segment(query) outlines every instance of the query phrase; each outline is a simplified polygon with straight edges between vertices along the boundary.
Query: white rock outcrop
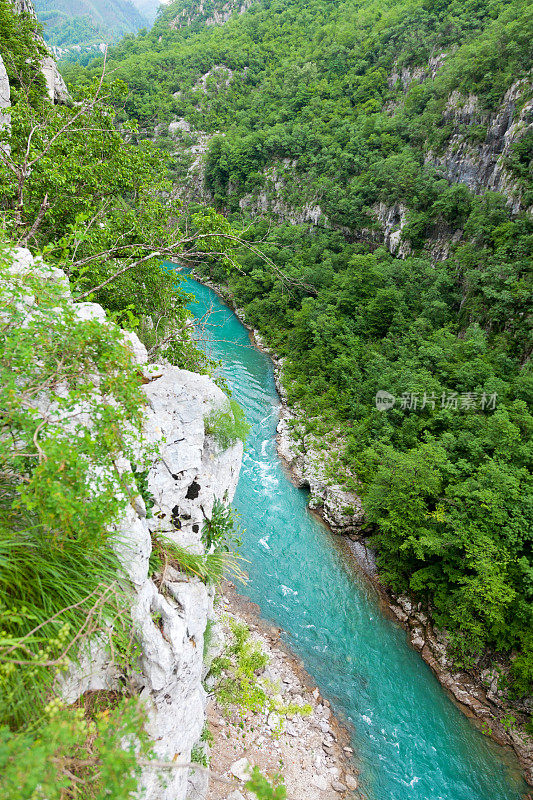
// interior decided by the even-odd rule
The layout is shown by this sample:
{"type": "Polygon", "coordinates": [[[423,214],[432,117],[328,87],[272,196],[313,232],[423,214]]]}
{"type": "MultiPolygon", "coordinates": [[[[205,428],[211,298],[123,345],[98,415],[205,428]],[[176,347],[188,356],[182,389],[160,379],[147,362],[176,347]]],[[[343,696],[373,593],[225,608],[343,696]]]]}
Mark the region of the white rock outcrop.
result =
{"type": "Polygon", "coordinates": [[[466,184],[473,192],[482,193],[488,190],[504,194],[513,213],[517,213],[525,205],[515,178],[508,168],[508,160],[512,153],[513,146],[533,131],[533,100],[522,101],[524,97],[530,96],[532,85],[530,80],[522,79],[514,83],[507,91],[499,107],[492,113],[488,114],[481,109],[478,98],[474,95],[463,96],[456,90],[449,97],[443,116],[445,122],[452,125],[454,132],[443,154],[427,152],[425,161],[443,170],[449,180],[466,184]],[[484,139],[478,143],[473,143],[467,134],[476,125],[480,127],[485,126],[484,139]]]}
{"type": "MultiPolygon", "coordinates": [[[[45,80],[48,98],[54,103],[70,103],[70,97],[66,85],[53,56],[51,54],[44,57],[41,63],[41,70],[45,80]]],[[[26,14],[37,20],[37,16],[33,4],[32,0],[11,0],[15,13],[20,14],[26,14]]],[[[0,66],[0,109],[2,108],[1,101],[2,69],[0,66]]],[[[48,49],[48,47],[41,36],[37,36],[40,42],[48,49]]]]}
{"type": "Polygon", "coordinates": [[[310,508],[320,510],[321,514],[332,530],[336,532],[349,533],[357,531],[362,525],[364,517],[361,500],[356,493],[348,490],[331,478],[328,474],[329,461],[328,456],[335,455],[335,451],[326,453],[323,442],[312,434],[303,435],[301,422],[303,418],[286,408],[282,409],[277,429],[278,453],[288,467],[293,478],[299,488],[308,488],[311,496],[309,503],[310,508]]]}
{"type": "MultiPolygon", "coordinates": [[[[213,616],[213,591],[201,581],[168,567],[161,574],[151,575],[149,564],[154,536],[159,533],[194,552],[203,553],[201,538],[203,524],[210,518],[215,500],[231,501],[237,485],[243,448],[240,441],[223,451],[205,429],[204,419],[212,410],[227,406],[227,397],[209,378],[167,364],[149,365],[146,350],[135,334],[124,331],[124,340],[146,381],[143,389],[146,399],[144,442],[140,448],[138,466],[148,470],[147,485],[154,501],[151,517],[140,494],[134,498],[116,524],[115,550],[132,588],[131,614],[132,630],[139,645],[140,656],[132,681],[147,709],[147,729],[159,760],[187,764],[204,728],[206,695],[202,685],[204,636],[208,620],[213,616]]],[[[73,665],[63,680],[61,692],[66,702],[72,702],[89,690],[117,688],[117,671],[101,639],[95,638],[89,643],[78,664],[73,665]]],[[[177,769],[167,770],[162,783],[154,770],[146,769],[141,779],[145,800],[180,800],[206,795],[207,777],[202,770],[177,769]]],[[[64,296],[71,300],[67,277],[59,270],[49,268],[24,248],[13,252],[12,274],[20,275],[30,271],[42,273],[44,279],[62,283],[64,296]]],[[[109,324],[104,310],[95,303],[73,303],[77,318],[109,324]]],[[[121,474],[132,471],[131,463],[123,457],[116,463],[121,474]]]]}
{"type": "MultiPolygon", "coordinates": [[[[344,445],[340,431],[333,431],[324,438],[305,432],[305,423],[307,416],[301,407],[288,407],[287,395],[282,378],[284,360],[276,357],[270,352],[275,364],[275,383],[282,402],[276,437],[278,454],[288,469],[294,481],[299,488],[309,488],[310,494],[309,507],[320,511],[322,517],[334,532],[345,533],[353,533],[360,529],[364,520],[364,514],[360,497],[335,480],[330,476],[339,474],[339,458],[344,445]]],[[[268,351],[258,332],[254,330],[254,337],[257,345],[268,351]]],[[[351,479],[356,480],[355,476],[350,475],[351,479]]]]}
{"type": "Polygon", "coordinates": [[[401,203],[396,203],[390,206],[383,202],[374,205],[372,209],[381,227],[385,245],[392,254],[403,258],[410,254],[410,248],[409,243],[402,240],[402,231],[407,222],[408,208],[401,203]]]}
{"type": "Polygon", "coordinates": [[[202,20],[206,26],[219,25],[224,25],[234,14],[243,14],[252,4],[253,0],[217,0],[213,3],[204,3],[204,0],[190,3],[183,9],[169,22],[169,27],[176,29],[190,26],[199,20],[202,20]]]}
{"type": "Polygon", "coordinates": [[[1,54],[0,56],[0,129],[10,125],[11,118],[9,112],[5,112],[10,106],[10,85],[6,69],[1,54]]]}
{"type": "Polygon", "coordinates": [[[55,103],[68,103],[70,99],[66,85],[62,76],[53,57],[51,55],[44,58],[41,65],[41,69],[46,83],[47,93],[50,100],[55,103]]]}

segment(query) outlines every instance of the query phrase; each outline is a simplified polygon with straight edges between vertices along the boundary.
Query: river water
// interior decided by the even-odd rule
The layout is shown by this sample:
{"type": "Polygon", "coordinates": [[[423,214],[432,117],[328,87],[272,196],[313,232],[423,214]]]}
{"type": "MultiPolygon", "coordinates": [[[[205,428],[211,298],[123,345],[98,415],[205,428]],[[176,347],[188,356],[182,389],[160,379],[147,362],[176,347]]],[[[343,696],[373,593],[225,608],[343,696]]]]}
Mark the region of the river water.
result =
{"type": "Polygon", "coordinates": [[[370,800],[518,800],[526,790],[513,755],[485,738],[453,704],[421,658],[408,646],[405,632],[382,612],[377,594],[354,564],[348,548],[308,511],[306,492],[296,489],[285,474],[276,452],[275,437],[279,406],[270,359],[251,345],[248,332],[212,290],[187,277],[181,287],[197,297],[190,309],[199,318],[209,309],[213,309],[203,341],[210,355],[221,360],[221,370],[251,424],[235,504],[244,533],[242,549],[250,582],[239,590],[260,606],[263,616],[283,628],[288,643],[299,656],[340,719],[348,725],[360,770],[361,787],[370,800]]]}

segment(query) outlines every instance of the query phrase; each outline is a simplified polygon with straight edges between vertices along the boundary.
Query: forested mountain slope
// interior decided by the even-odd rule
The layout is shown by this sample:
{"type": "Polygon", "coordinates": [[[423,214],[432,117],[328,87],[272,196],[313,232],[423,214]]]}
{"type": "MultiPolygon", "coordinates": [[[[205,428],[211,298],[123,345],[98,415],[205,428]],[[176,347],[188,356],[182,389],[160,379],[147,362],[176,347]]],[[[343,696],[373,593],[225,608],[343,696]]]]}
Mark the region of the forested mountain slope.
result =
{"type": "MultiPolygon", "coordinates": [[[[49,44],[63,49],[76,44],[84,48],[95,44],[116,42],[124,35],[134,33],[150,24],[148,19],[131,0],[60,0],[35,0],[34,6],[39,20],[42,22],[45,40],[49,44]]],[[[150,21],[155,17],[155,12],[150,21]]]]}
{"type": "Polygon", "coordinates": [[[242,223],[276,268],[249,252],[241,253],[239,272],[212,260],[211,276],[231,286],[237,303],[286,360],[285,375],[290,401],[306,409],[308,430],[324,441],[333,434],[342,448],[333,475],[361,494],[384,580],[397,589],[411,592],[449,632],[455,664],[488,666],[495,653],[510,670],[505,689],[522,698],[530,692],[533,676],[533,485],[531,473],[533,418],[531,267],[531,74],[532,8],[526,0],[368,0],[337,3],[320,0],[260,0],[254,4],[175,2],[148,33],[123,42],[113,52],[111,62],[131,91],[118,113],[121,122],[133,118],[170,153],[176,185],[184,197],[210,196],[236,226],[242,223]],[[378,390],[395,396],[388,410],[375,407],[378,390]]]}

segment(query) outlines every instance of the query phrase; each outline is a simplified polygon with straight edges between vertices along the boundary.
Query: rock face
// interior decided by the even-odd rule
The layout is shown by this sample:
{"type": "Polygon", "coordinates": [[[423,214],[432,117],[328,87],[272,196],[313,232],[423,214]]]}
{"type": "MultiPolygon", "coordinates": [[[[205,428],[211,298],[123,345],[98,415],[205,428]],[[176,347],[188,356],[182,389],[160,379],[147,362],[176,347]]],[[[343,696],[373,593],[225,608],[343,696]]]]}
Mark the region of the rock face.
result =
{"type": "Polygon", "coordinates": [[[263,185],[261,189],[246,195],[238,202],[242,211],[257,216],[272,214],[292,224],[328,225],[328,221],[320,205],[320,200],[310,191],[305,175],[299,175],[296,169],[298,160],[286,158],[263,170],[263,185]]]}
{"type": "MultiPolygon", "coordinates": [[[[70,102],[70,97],[65,83],[60,73],[52,54],[44,58],[41,65],[41,69],[46,83],[47,93],[50,100],[55,103],[66,103],[70,102]]],[[[37,16],[32,1],[33,0],[11,0],[15,12],[19,14],[27,14],[37,20],[37,16]]],[[[0,110],[2,107],[1,102],[2,68],[0,68],[0,110]]],[[[44,46],[44,40],[38,35],[39,40],[44,46]]],[[[2,123],[1,114],[0,115],[0,127],[2,123]]]]}
{"type": "Polygon", "coordinates": [[[446,58],[446,53],[442,52],[429,58],[427,66],[419,66],[411,68],[404,66],[400,68],[396,63],[388,77],[388,85],[390,89],[394,88],[400,81],[401,87],[405,93],[413,83],[417,84],[422,82],[429,77],[434,79],[438,71],[444,63],[446,58]]]}
{"type": "Polygon", "coordinates": [[[284,461],[299,488],[308,488],[311,495],[308,507],[318,510],[333,531],[340,533],[352,533],[358,530],[363,522],[363,512],[360,498],[353,492],[346,489],[328,475],[328,456],[335,455],[335,441],[337,437],[333,436],[332,449],[326,453],[323,441],[310,434],[304,434],[302,422],[305,418],[283,406],[277,428],[278,453],[284,461]]]}
{"type": "Polygon", "coordinates": [[[465,183],[473,192],[494,191],[505,194],[514,213],[518,212],[522,206],[521,194],[506,166],[506,160],[511,153],[512,146],[533,130],[533,100],[521,104],[521,98],[527,90],[531,91],[531,83],[525,80],[514,82],[506,93],[500,106],[495,113],[488,114],[480,109],[478,99],[474,94],[464,98],[455,90],[450,96],[443,116],[446,123],[453,125],[454,132],[443,154],[427,153],[426,162],[439,167],[451,181],[465,183]],[[480,143],[473,144],[468,135],[473,126],[486,126],[486,135],[480,143]]]}
{"type": "Polygon", "coordinates": [[[235,14],[243,14],[252,4],[253,0],[228,0],[224,2],[206,3],[202,0],[198,2],[191,3],[188,8],[184,9],[177,15],[173,18],[169,24],[171,28],[176,29],[190,26],[200,20],[207,26],[217,25],[221,25],[225,23],[235,14]]]}
{"type": "MultiPolygon", "coordinates": [[[[146,414],[143,444],[138,463],[148,470],[148,489],[155,501],[150,518],[142,496],[136,496],[116,524],[114,548],[132,587],[131,616],[141,655],[132,681],[146,707],[148,716],[147,729],[159,760],[190,762],[191,750],[200,738],[205,720],[206,695],[202,685],[204,637],[207,623],[213,616],[213,591],[198,579],[189,577],[169,567],[157,574],[150,574],[149,563],[154,535],[159,533],[194,552],[202,553],[201,532],[206,519],[210,518],[215,500],[231,501],[237,484],[242,454],[240,442],[223,451],[205,431],[204,419],[212,410],[226,405],[227,397],[206,377],[165,364],[157,365],[148,364],[146,350],[135,334],[124,331],[124,341],[145,377],[146,414]]],[[[116,670],[102,642],[96,638],[90,642],[78,665],[72,667],[63,681],[61,692],[66,702],[73,702],[87,690],[114,689],[119,685],[116,670]]],[[[144,797],[150,800],[183,800],[206,794],[207,776],[196,769],[194,775],[194,786],[190,792],[188,768],[171,770],[162,786],[155,771],[145,770],[142,779],[144,797]]],[[[28,250],[19,249],[13,255],[13,272],[40,271],[46,277],[63,283],[65,296],[70,298],[67,278],[60,270],[52,270],[33,258],[28,250]]],[[[72,305],[78,318],[108,324],[104,310],[93,302],[72,305]]],[[[116,462],[120,474],[131,472],[131,463],[123,457],[116,462]]]]}
{"type": "Polygon", "coordinates": [[[10,86],[8,76],[1,55],[0,56],[0,129],[10,125],[11,118],[9,113],[6,113],[6,109],[10,108],[10,86]]]}
{"type": "Polygon", "coordinates": [[[392,254],[403,258],[410,254],[410,247],[408,243],[403,241],[401,237],[403,229],[407,221],[408,208],[400,202],[390,206],[383,202],[373,206],[372,210],[380,226],[381,232],[385,245],[392,254]]]}
{"type": "Polygon", "coordinates": [[[58,69],[56,62],[52,56],[47,56],[43,59],[41,68],[46,82],[47,91],[49,99],[55,103],[67,103],[70,99],[66,85],[58,69]]]}
{"type": "MultiPolygon", "coordinates": [[[[207,377],[165,366],[161,375],[145,386],[149,409],[146,431],[149,440],[160,445],[160,456],[151,466],[148,477],[148,487],[155,499],[154,516],[147,521],[142,515],[142,507],[129,511],[130,519],[122,522],[118,531],[126,544],[126,562],[132,579],[136,580],[137,600],[132,612],[136,621],[143,656],[139,687],[149,709],[148,732],[155,741],[155,750],[160,759],[171,760],[179,753],[179,761],[189,762],[192,748],[200,738],[205,720],[206,695],[202,685],[204,632],[209,618],[213,616],[213,595],[199,579],[186,579],[174,570],[167,570],[157,586],[148,576],[148,560],[151,548],[150,533],[161,531],[182,546],[202,552],[201,531],[206,519],[210,517],[215,499],[231,500],[236,489],[243,446],[239,443],[221,452],[214,440],[205,434],[204,418],[212,409],[225,405],[226,397],[207,377]],[[128,550],[134,530],[135,556],[129,561],[128,550]]],[[[176,771],[163,791],[155,774],[145,774],[146,797],[156,800],[178,800],[187,796],[187,770],[176,771]]],[[[207,777],[201,786],[195,772],[195,787],[200,794],[205,793],[207,777]]]]}

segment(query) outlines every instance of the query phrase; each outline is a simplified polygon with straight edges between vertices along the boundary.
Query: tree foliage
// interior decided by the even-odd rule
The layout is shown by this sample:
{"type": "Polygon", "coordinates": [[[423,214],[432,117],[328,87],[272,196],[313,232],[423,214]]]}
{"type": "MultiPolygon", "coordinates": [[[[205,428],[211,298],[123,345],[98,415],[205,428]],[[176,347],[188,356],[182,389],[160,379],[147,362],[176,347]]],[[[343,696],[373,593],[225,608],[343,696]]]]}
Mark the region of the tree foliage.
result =
{"type": "MultiPolygon", "coordinates": [[[[532,93],[527,78],[531,60],[531,6],[522,0],[472,0],[342,3],[263,0],[221,26],[203,25],[212,8],[179,1],[168,8],[151,31],[119,44],[110,59],[130,89],[119,118],[138,121],[147,131],[176,115],[212,135],[205,163],[206,184],[218,206],[235,222],[261,192],[272,205],[281,201],[296,214],[309,205],[319,204],[327,224],[309,227],[255,219],[247,234],[283,273],[283,278],[252,252],[240,252],[241,272],[210,260],[210,277],[229,284],[239,305],[286,359],[285,373],[290,399],[320,423],[319,430],[341,429],[346,446],[336,478],[355,473],[378,550],[382,573],[396,590],[410,590],[431,609],[436,621],[451,632],[458,661],[469,665],[487,647],[512,655],[516,692],[528,692],[532,662],[531,531],[533,527],[531,480],[531,272],[532,224],[527,214],[512,214],[504,197],[490,191],[478,196],[431,164],[449,147],[458,129],[469,147],[487,143],[487,121],[514,83],[517,115],[532,93]],[[396,259],[375,244],[379,203],[406,208],[402,239],[410,248],[409,258],[396,259]],[[444,261],[434,263],[431,242],[456,237],[444,261]],[[389,412],[377,411],[374,398],[383,389],[398,398],[389,412]],[[463,125],[460,112],[469,95],[476,95],[476,113],[463,125]],[[177,26],[182,11],[191,17],[190,26],[177,26]]],[[[520,138],[506,162],[525,205],[530,195],[530,139],[520,138]]],[[[77,73],[79,80],[90,81],[97,66],[77,73]]]]}

